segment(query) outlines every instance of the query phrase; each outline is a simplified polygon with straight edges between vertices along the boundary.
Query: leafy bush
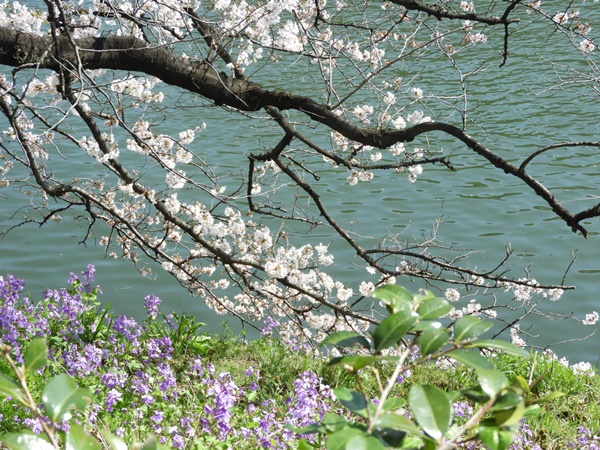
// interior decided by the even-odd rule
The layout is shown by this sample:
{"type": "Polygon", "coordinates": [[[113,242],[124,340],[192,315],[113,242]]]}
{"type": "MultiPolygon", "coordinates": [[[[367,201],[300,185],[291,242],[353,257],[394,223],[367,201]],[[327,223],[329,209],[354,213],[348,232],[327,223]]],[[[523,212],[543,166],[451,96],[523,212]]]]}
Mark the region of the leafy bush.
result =
{"type": "Polygon", "coordinates": [[[351,419],[335,414],[327,414],[320,423],[294,430],[299,433],[315,433],[327,435],[326,449],[352,450],[357,449],[382,450],[386,448],[450,450],[467,441],[478,439],[491,450],[503,450],[509,448],[522,418],[541,413],[541,404],[563,394],[555,393],[537,400],[527,396],[531,391],[525,379],[518,375],[512,384],[505,374],[493,366],[492,352],[503,352],[524,357],[530,356],[523,349],[505,341],[479,339],[493,324],[472,316],[463,316],[447,327],[438,320],[452,310],[451,304],[428,291],[414,296],[401,286],[386,285],[377,289],[372,296],[385,302],[389,315],[367,336],[351,331],[336,332],[324,340],[322,344],[332,344],[340,348],[360,349],[356,354],[333,357],[329,364],[333,366],[341,366],[357,378],[358,385],[362,386],[361,373],[368,368],[380,382],[381,366],[392,363],[395,367],[385,384],[380,383],[379,397],[371,401],[365,389],[355,390],[340,386],[333,393],[341,405],[352,413],[351,419]],[[477,385],[448,393],[433,385],[412,385],[407,399],[391,395],[398,379],[415,367],[441,359],[460,363],[476,371],[477,385]],[[455,414],[452,405],[463,397],[478,406],[466,422],[455,414]]]}

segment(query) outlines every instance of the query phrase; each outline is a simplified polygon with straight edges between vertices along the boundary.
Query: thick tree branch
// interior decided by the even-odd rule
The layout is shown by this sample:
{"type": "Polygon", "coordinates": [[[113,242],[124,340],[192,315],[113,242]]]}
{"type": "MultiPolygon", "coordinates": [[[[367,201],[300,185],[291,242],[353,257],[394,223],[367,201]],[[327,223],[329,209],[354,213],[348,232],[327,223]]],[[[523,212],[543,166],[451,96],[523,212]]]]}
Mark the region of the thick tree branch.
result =
{"type": "Polygon", "coordinates": [[[521,169],[499,157],[461,129],[449,124],[433,122],[420,123],[404,130],[383,129],[360,127],[339,116],[327,106],[318,103],[309,98],[288,92],[276,92],[264,89],[259,85],[248,80],[233,78],[218,72],[208,63],[191,61],[175,55],[165,47],[150,47],[143,41],[131,37],[115,36],[100,38],[87,38],[76,40],[76,47],[65,37],[57,37],[55,44],[52,38],[23,33],[0,26],[0,64],[18,67],[25,64],[58,71],[70,64],[75,69],[107,69],[134,71],[157,77],[166,83],[194,92],[219,104],[246,111],[254,111],[265,108],[274,107],[280,110],[296,110],[304,113],[312,119],[340,133],[351,140],[378,148],[386,148],[398,142],[410,142],[421,134],[438,131],[451,135],[498,168],[524,181],[536,194],[544,199],[556,214],[568,224],[574,232],[580,231],[585,237],[588,233],[578,220],[596,215],[596,208],[575,216],[563,206],[546,187],[521,169]],[[52,55],[59,55],[59,60],[52,55]]]}
{"type": "MultiPolygon", "coordinates": [[[[491,17],[474,13],[457,13],[448,10],[439,5],[427,5],[416,0],[389,0],[393,3],[402,6],[408,10],[421,11],[440,20],[444,19],[457,20],[467,20],[492,25],[506,24],[518,22],[518,19],[508,20],[508,14],[506,13],[501,17],[491,17]]],[[[509,5],[508,13],[512,9],[509,5]]]]}

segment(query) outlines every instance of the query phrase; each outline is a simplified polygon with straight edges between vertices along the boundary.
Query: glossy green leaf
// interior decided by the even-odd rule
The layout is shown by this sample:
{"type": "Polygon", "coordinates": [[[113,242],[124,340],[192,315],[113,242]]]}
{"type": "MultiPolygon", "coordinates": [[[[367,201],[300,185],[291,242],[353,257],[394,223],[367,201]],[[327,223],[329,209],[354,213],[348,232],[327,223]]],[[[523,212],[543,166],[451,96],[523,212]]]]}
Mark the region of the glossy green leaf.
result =
{"type": "Polygon", "coordinates": [[[346,426],[347,422],[346,418],[336,414],[328,413],[323,416],[322,424],[329,433],[334,432],[340,430],[346,426]]]}
{"type": "Polygon", "coordinates": [[[365,433],[365,434],[352,437],[345,445],[345,450],[386,450],[384,445],[381,442],[381,441],[374,436],[365,433]]]}
{"type": "Polygon", "coordinates": [[[544,412],[544,407],[543,407],[538,404],[534,404],[526,407],[525,410],[524,417],[536,416],[544,412]]]}
{"type": "Polygon", "coordinates": [[[139,450],[158,450],[158,442],[154,436],[149,436],[151,437],[147,438],[145,442],[139,446],[139,450]]]}
{"type": "Polygon", "coordinates": [[[284,428],[291,431],[296,434],[302,435],[311,434],[326,434],[329,430],[322,424],[317,423],[313,423],[302,427],[298,427],[288,424],[284,426],[284,428]]]}
{"type": "Polygon", "coordinates": [[[378,428],[389,428],[403,431],[411,434],[418,435],[422,434],[418,426],[411,420],[402,414],[401,414],[391,412],[380,415],[374,425],[378,428]]]}
{"type": "Polygon", "coordinates": [[[302,438],[298,440],[298,443],[297,450],[314,450],[315,448],[314,446],[309,443],[306,439],[302,438]]]}
{"type": "Polygon", "coordinates": [[[24,404],[27,404],[24,394],[21,389],[14,380],[1,373],[0,374],[0,394],[11,397],[19,401],[24,404]]]}
{"type": "Polygon", "coordinates": [[[436,440],[439,440],[447,431],[450,424],[452,411],[450,402],[444,392],[435,386],[429,385],[413,385],[409,392],[409,402],[413,416],[426,433],[436,440]]]}
{"type": "Polygon", "coordinates": [[[8,433],[0,436],[0,440],[9,450],[56,450],[42,435],[37,435],[27,431],[19,433],[8,433]]]}
{"type": "Polygon", "coordinates": [[[387,399],[386,400],[383,404],[382,409],[382,410],[387,412],[388,411],[392,411],[396,410],[405,406],[407,402],[404,398],[396,397],[392,397],[387,399]]]}
{"type": "Polygon", "coordinates": [[[524,417],[525,413],[525,406],[523,401],[514,407],[510,409],[499,411],[494,411],[493,415],[497,425],[503,427],[510,426],[516,424],[524,417]]]}
{"type": "Polygon", "coordinates": [[[172,450],[167,447],[158,443],[157,439],[153,436],[150,436],[144,443],[137,447],[134,447],[135,450],[172,450]]]}
{"type": "Polygon", "coordinates": [[[42,401],[47,415],[50,420],[54,422],[58,422],[70,418],[70,410],[74,408],[81,410],[85,409],[92,400],[92,394],[88,389],[78,388],[71,377],[65,374],[61,374],[51,379],[46,386],[43,392],[42,401]]]}
{"type": "Polygon", "coordinates": [[[343,330],[332,334],[328,336],[322,341],[320,345],[330,344],[335,345],[339,347],[353,347],[357,346],[369,349],[370,345],[369,341],[363,336],[358,333],[347,330],[343,330]]]}
{"type": "Polygon", "coordinates": [[[29,374],[42,367],[46,365],[47,359],[47,348],[46,341],[42,338],[35,338],[31,340],[31,341],[25,353],[24,358],[25,373],[29,374]]]}
{"type": "Polygon", "coordinates": [[[454,341],[459,342],[465,340],[476,338],[490,329],[494,323],[490,322],[485,322],[478,318],[470,315],[468,315],[460,318],[456,321],[453,327],[454,333],[454,341]]]}
{"type": "Polygon", "coordinates": [[[426,289],[422,289],[418,291],[420,292],[414,296],[414,301],[418,304],[422,303],[429,300],[437,298],[432,292],[426,289]]]}
{"type": "Polygon", "coordinates": [[[501,390],[508,386],[508,380],[505,375],[501,372],[495,369],[477,369],[476,371],[479,382],[482,389],[488,396],[492,398],[497,396],[501,390]]]}
{"type": "Polygon", "coordinates": [[[373,356],[343,356],[337,357],[331,359],[328,364],[330,366],[341,366],[348,370],[352,371],[356,371],[368,366],[373,365],[377,360],[377,358],[373,356]]]}
{"type": "Polygon", "coordinates": [[[87,434],[85,432],[82,426],[75,423],[71,423],[69,429],[66,435],[65,446],[65,450],[103,450],[98,440],[87,434]]]}
{"type": "Polygon", "coordinates": [[[462,349],[458,349],[447,353],[447,356],[452,358],[468,367],[476,369],[493,369],[494,367],[491,361],[487,358],[483,356],[477,351],[468,350],[462,349]]]}
{"type": "Polygon", "coordinates": [[[373,298],[381,300],[388,306],[392,313],[395,313],[401,310],[412,310],[413,298],[412,293],[403,287],[395,285],[386,284],[377,288],[372,295],[373,298]]]}
{"type": "Polygon", "coordinates": [[[374,346],[376,352],[380,352],[382,350],[398,343],[402,337],[406,334],[417,321],[417,315],[409,311],[400,311],[389,316],[382,321],[376,328],[373,333],[374,346]]]}
{"type": "Polygon", "coordinates": [[[424,332],[429,330],[433,328],[439,328],[439,326],[440,322],[436,320],[420,320],[411,328],[411,332],[424,332]]]}
{"type": "Polygon", "coordinates": [[[497,411],[508,410],[517,406],[518,404],[523,403],[523,397],[515,392],[511,391],[507,391],[501,395],[494,403],[490,411],[497,411]]]}
{"type": "Polygon", "coordinates": [[[522,376],[518,375],[514,377],[517,385],[527,394],[531,394],[531,390],[528,383],[527,382],[522,376]]]}
{"type": "Polygon", "coordinates": [[[564,396],[567,394],[557,391],[537,400],[536,402],[539,403],[543,403],[551,401],[564,396]]]}
{"type": "Polygon", "coordinates": [[[440,324],[440,328],[432,328],[424,332],[416,339],[416,343],[419,348],[421,355],[426,356],[433,353],[441,348],[450,339],[450,332],[440,324]]]}
{"type": "Polygon", "coordinates": [[[440,318],[444,316],[450,312],[454,307],[445,299],[433,296],[435,297],[426,297],[419,305],[417,309],[417,313],[419,314],[421,320],[432,320],[440,318]]]}
{"type": "Polygon", "coordinates": [[[343,387],[338,388],[334,389],[334,395],[342,405],[358,416],[365,418],[367,417],[367,402],[363,394],[353,390],[343,387]]]}
{"type": "Polygon", "coordinates": [[[477,388],[463,390],[462,393],[465,397],[478,403],[486,403],[490,400],[490,396],[483,392],[480,386],[475,387],[477,388]]]}
{"type": "Polygon", "coordinates": [[[326,442],[326,450],[345,450],[348,448],[347,445],[352,439],[359,437],[365,436],[368,434],[364,431],[360,430],[356,428],[347,427],[343,429],[334,433],[329,436],[326,442]]]}
{"type": "Polygon", "coordinates": [[[524,349],[513,344],[505,341],[491,339],[489,340],[481,340],[470,344],[475,347],[489,349],[499,351],[517,356],[525,357],[529,357],[529,353],[524,349]]]}
{"type": "Polygon", "coordinates": [[[483,426],[479,428],[478,435],[481,440],[486,446],[490,450],[505,450],[509,447],[512,442],[514,435],[514,433],[508,430],[502,430],[497,427],[489,426],[483,426]]]}
{"type": "Polygon", "coordinates": [[[116,436],[108,430],[106,429],[101,431],[102,436],[108,445],[109,450],[128,450],[127,444],[119,437],[116,436]]]}

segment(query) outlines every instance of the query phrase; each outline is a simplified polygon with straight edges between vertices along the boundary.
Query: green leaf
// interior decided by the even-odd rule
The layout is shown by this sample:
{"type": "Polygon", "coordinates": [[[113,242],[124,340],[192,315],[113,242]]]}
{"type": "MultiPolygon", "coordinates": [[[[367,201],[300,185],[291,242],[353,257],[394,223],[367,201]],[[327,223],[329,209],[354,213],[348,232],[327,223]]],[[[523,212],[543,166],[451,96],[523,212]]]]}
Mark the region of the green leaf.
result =
{"type": "Polygon", "coordinates": [[[476,317],[469,315],[460,318],[456,321],[453,327],[454,333],[454,340],[457,342],[475,338],[489,330],[493,324],[492,322],[485,322],[476,317]]]}
{"type": "Polygon", "coordinates": [[[297,450],[313,450],[315,447],[309,443],[306,439],[302,438],[298,440],[298,445],[297,450]]]}
{"type": "Polygon", "coordinates": [[[429,330],[433,328],[439,328],[440,322],[436,320],[420,320],[411,328],[411,332],[424,332],[429,330]]]}
{"type": "Polygon", "coordinates": [[[499,411],[495,411],[493,415],[497,425],[504,427],[510,426],[516,424],[524,417],[525,413],[525,406],[523,401],[522,401],[514,407],[510,409],[499,411]]]}
{"type": "Polygon", "coordinates": [[[127,444],[119,437],[116,436],[108,430],[105,429],[101,431],[102,436],[108,444],[110,450],[128,450],[127,444]]]}
{"type": "Polygon", "coordinates": [[[102,450],[102,446],[100,444],[96,439],[85,433],[85,432],[82,426],[78,424],[72,423],[70,426],[66,436],[65,446],[65,450],[102,450]]]}
{"type": "Polygon", "coordinates": [[[370,345],[369,341],[363,336],[358,333],[347,330],[343,330],[332,334],[326,337],[319,345],[331,344],[340,347],[353,347],[357,346],[369,349],[370,345]]]}
{"type": "Polygon", "coordinates": [[[489,339],[491,340],[480,340],[469,345],[480,348],[484,348],[499,351],[517,356],[528,358],[529,354],[526,350],[511,343],[505,341],[497,340],[489,339]]]}
{"type": "Polygon", "coordinates": [[[395,397],[391,397],[387,399],[386,400],[382,406],[382,410],[386,412],[396,410],[403,407],[406,403],[406,400],[403,398],[395,397]]]}
{"type": "Polygon", "coordinates": [[[385,447],[381,442],[381,441],[374,436],[365,433],[364,435],[359,435],[352,438],[346,443],[345,448],[347,450],[386,450],[385,447]]]}
{"type": "Polygon", "coordinates": [[[389,316],[380,323],[373,332],[373,336],[375,351],[378,352],[393,345],[397,344],[400,340],[411,328],[416,323],[418,316],[410,311],[400,311],[389,316]]]}
{"type": "Polygon", "coordinates": [[[77,388],[73,380],[69,375],[61,374],[50,380],[43,391],[42,400],[48,418],[53,422],[58,422],[70,418],[70,410],[74,408],[81,410],[85,409],[92,400],[92,394],[89,389],[77,388]]]}
{"type": "Polygon", "coordinates": [[[534,405],[530,405],[525,408],[524,417],[536,416],[544,412],[544,407],[541,406],[537,404],[532,404],[534,405]]]}
{"type": "Polygon", "coordinates": [[[422,289],[418,291],[420,292],[414,296],[414,301],[418,304],[422,303],[431,299],[433,299],[437,298],[432,292],[426,289],[422,289]]]}
{"type": "Polygon", "coordinates": [[[317,423],[313,423],[302,427],[296,427],[292,425],[288,424],[283,427],[289,430],[296,434],[302,435],[311,434],[326,434],[328,430],[321,424],[317,423]]]}
{"type": "Polygon", "coordinates": [[[346,428],[329,436],[326,442],[326,450],[385,450],[384,446],[378,439],[364,431],[354,428],[346,428]]]}
{"type": "Polygon", "coordinates": [[[159,444],[157,440],[154,436],[149,436],[146,441],[140,445],[134,447],[132,450],[171,450],[167,447],[159,444]]]}
{"type": "Polygon", "coordinates": [[[543,403],[548,402],[566,395],[565,393],[558,391],[557,391],[537,400],[536,399],[536,403],[543,403]]]}
{"type": "Polygon", "coordinates": [[[445,328],[441,327],[441,323],[439,328],[431,328],[422,333],[416,340],[416,343],[423,357],[433,353],[442,347],[448,341],[450,336],[449,331],[445,328]]]}
{"type": "Polygon", "coordinates": [[[514,435],[513,431],[506,430],[502,430],[497,427],[489,426],[483,426],[479,428],[478,435],[482,442],[491,450],[505,450],[509,447],[512,442],[514,435]]]}
{"type": "Polygon", "coordinates": [[[453,307],[447,300],[437,297],[427,297],[420,303],[417,309],[417,313],[419,314],[421,320],[430,320],[437,319],[444,316],[451,311],[453,307]]]}
{"type": "Polygon", "coordinates": [[[523,397],[515,392],[511,391],[508,391],[499,396],[494,403],[490,411],[499,411],[512,409],[521,403],[523,403],[523,397]]]}
{"type": "Polygon", "coordinates": [[[329,361],[328,365],[332,367],[335,366],[341,366],[348,370],[353,372],[359,370],[363,368],[371,365],[377,361],[377,358],[373,356],[342,356],[333,358],[329,361]]]}
{"type": "Polygon", "coordinates": [[[26,375],[46,365],[47,359],[47,348],[46,341],[42,338],[35,338],[31,340],[31,341],[25,353],[24,358],[25,371],[26,375]]]}
{"type": "Polygon", "coordinates": [[[418,435],[422,434],[420,430],[413,421],[409,419],[405,416],[401,414],[390,412],[392,413],[381,414],[375,423],[375,426],[379,428],[389,428],[403,431],[411,434],[418,435]]]}
{"type": "Polygon", "coordinates": [[[493,369],[494,367],[491,361],[487,358],[483,356],[478,352],[469,350],[462,349],[458,349],[450,352],[445,355],[450,357],[468,367],[476,369],[493,369]]]}
{"type": "Polygon", "coordinates": [[[508,386],[508,380],[505,375],[501,372],[495,369],[477,369],[476,371],[479,382],[481,387],[486,394],[491,398],[495,397],[499,394],[501,390],[508,386]]]}
{"type": "Polygon", "coordinates": [[[0,441],[11,450],[30,450],[34,449],[39,450],[55,450],[54,446],[52,445],[45,439],[41,435],[37,435],[27,431],[26,432],[16,433],[8,433],[0,436],[0,441]]]}
{"type": "Polygon", "coordinates": [[[27,405],[27,403],[24,394],[21,389],[14,380],[5,375],[0,372],[0,394],[11,397],[21,402],[22,404],[27,405]]]}
{"type": "Polygon", "coordinates": [[[336,414],[331,413],[327,413],[323,418],[322,425],[325,426],[326,430],[331,433],[343,429],[347,424],[347,420],[343,417],[336,414]]]}
{"type": "Polygon", "coordinates": [[[334,390],[334,395],[342,405],[357,415],[364,418],[368,417],[367,410],[367,402],[363,394],[344,387],[340,387],[335,389],[334,390]]]}
{"type": "Polygon", "coordinates": [[[372,295],[373,298],[381,300],[388,306],[392,313],[395,313],[401,310],[412,310],[413,296],[411,292],[400,286],[386,284],[377,288],[372,295]]]}
{"type": "Polygon", "coordinates": [[[525,379],[522,376],[518,375],[514,377],[517,385],[527,394],[531,394],[531,390],[529,385],[525,379]]]}
{"type": "Polygon", "coordinates": [[[489,395],[488,395],[482,391],[481,386],[477,386],[476,388],[472,389],[466,389],[460,392],[466,397],[478,403],[487,403],[490,399],[489,395]]]}
{"type": "Polygon", "coordinates": [[[447,397],[443,391],[436,387],[431,385],[420,386],[415,384],[409,391],[409,401],[413,415],[416,420],[426,433],[436,440],[439,440],[447,431],[450,424],[452,412],[451,405],[447,397]]]}
{"type": "Polygon", "coordinates": [[[365,432],[356,428],[347,427],[343,429],[334,433],[329,436],[326,442],[326,450],[345,450],[348,442],[355,437],[367,435],[365,432]]]}

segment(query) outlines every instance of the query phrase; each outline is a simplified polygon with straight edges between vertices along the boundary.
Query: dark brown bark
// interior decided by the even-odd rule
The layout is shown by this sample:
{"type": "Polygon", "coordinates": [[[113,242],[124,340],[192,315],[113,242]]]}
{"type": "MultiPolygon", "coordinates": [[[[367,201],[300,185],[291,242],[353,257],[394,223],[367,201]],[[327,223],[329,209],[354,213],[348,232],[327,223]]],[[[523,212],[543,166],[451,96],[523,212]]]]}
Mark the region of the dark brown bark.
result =
{"type": "Polygon", "coordinates": [[[574,232],[580,231],[585,237],[588,233],[580,223],[583,219],[599,215],[598,207],[591,208],[574,216],[554,196],[550,191],[524,170],[524,165],[520,168],[499,157],[455,125],[435,122],[422,123],[400,131],[396,130],[359,127],[337,115],[326,105],[320,104],[307,97],[285,92],[267,90],[247,79],[235,78],[218,72],[208,62],[197,62],[175,55],[166,47],[149,46],[146,42],[132,37],[118,36],[79,39],[75,41],[77,48],[72,45],[66,37],[57,37],[56,45],[51,37],[38,36],[0,27],[0,64],[16,67],[27,65],[58,71],[66,65],[76,69],[79,63],[85,69],[111,69],[138,72],[156,77],[168,84],[179,87],[213,101],[217,104],[245,111],[255,111],[265,108],[273,107],[279,110],[296,110],[338,132],[353,141],[379,148],[386,148],[398,142],[410,142],[421,134],[438,131],[451,135],[501,170],[520,179],[548,204],[556,214],[570,226],[574,232]]]}

